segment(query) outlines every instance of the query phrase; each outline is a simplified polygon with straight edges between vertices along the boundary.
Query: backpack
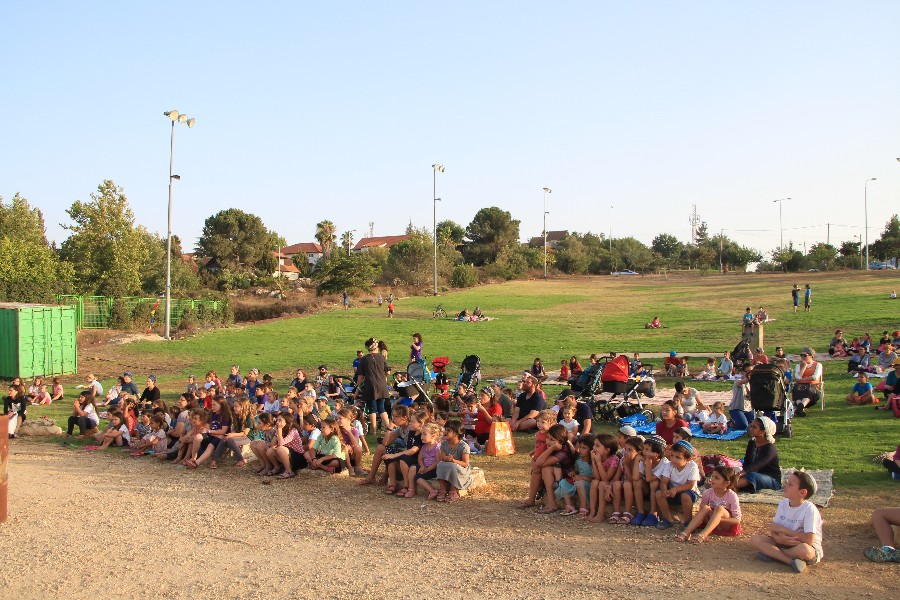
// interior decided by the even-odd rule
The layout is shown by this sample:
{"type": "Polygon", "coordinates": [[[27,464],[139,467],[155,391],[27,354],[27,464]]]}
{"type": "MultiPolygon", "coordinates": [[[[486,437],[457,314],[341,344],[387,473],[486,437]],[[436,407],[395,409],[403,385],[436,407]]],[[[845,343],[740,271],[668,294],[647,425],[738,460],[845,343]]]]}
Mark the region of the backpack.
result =
{"type": "Polygon", "coordinates": [[[701,462],[703,466],[704,476],[709,477],[716,467],[722,466],[734,469],[736,473],[740,473],[742,470],[742,464],[739,460],[720,454],[715,454],[711,455],[706,455],[701,457],[701,462]]]}
{"type": "Polygon", "coordinates": [[[900,418],[900,395],[892,395],[888,401],[888,405],[887,408],[892,411],[894,416],[900,418]]]}

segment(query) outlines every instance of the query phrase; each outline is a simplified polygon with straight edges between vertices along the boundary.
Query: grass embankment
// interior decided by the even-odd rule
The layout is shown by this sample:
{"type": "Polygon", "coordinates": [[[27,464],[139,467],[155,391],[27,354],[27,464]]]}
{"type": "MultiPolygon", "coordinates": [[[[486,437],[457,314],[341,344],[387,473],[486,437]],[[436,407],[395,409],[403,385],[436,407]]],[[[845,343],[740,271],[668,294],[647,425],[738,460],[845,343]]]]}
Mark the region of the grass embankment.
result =
{"type": "MultiPolygon", "coordinates": [[[[158,372],[165,400],[173,400],[183,388],[187,374],[202,375],[211,367],[223,377],[232,363],[241,365],[243,373],[255,366],[276,376],[277,389],[283,390],[298,365],[310,372],[320,363],[328,364],[335,373],[346,373],[363,339],[373,336],[389,343],[392,364],[404,365],[412,332],[423,334],[427,356],[450,355],[454,377],[464,354],[479,354],[485,378],[511,375],[527,367],[539,355],[549,369],[557,368],[560,360],[574,354],[585,360],[591,352],[668,352],[671,348],[691,356],[695,369],[709,356],[733,347],[740,336],[740,318],[744,308],[764,306],[774,321],[765,328],[766,347],[770,352],[779,344],[792,354],[807,344],[824,351],[835,328],[841,326],[849,337],[869,332],[877,340],[883,330],[898,329],[900,302],[888,300],[888,291],[897,285],[897,275],[890,272],[859,273],[685,277],[579,278],[497,284],[448,294],[438,299],[421,297],[398,300],[394,319],[386,319],[387,309],[357,308],[207,332],[190,339],[169,343],[136,343],[115,348],[116,358],[136,373],[139,386],[145,373],[158,372]],[[478,305],[496,321],[474,323],[431,319],[431,312],[439,299],[449,314],[478,305]],[[789,288],[794,283],[813,285],[813,312],[792,312],[789,288]],[[658,314],[668,329],[646,331],[642,325],[658,314]]],[[[849,408],[843,400],[852,383],[842,363],[826,363],[827,410],[795,421],[795,437],[778,443],[783,465],[835,469],[837,485],[843,487],[896,486],[870,458],[877,452],[893,449],[900,437],[896,420],[870,408],[849,408]]],[[[516,436],[520,454],[512,459],[496,460],[481,456],[477,460],[509,473],[509,486],[521,484],[520,472],[532,443],[530,436],[516,436]]],[[[747,438],[731,442],[697,441],[701,453],[719,452],[742,457],[747,438]]],[[[68,405],[31,409],[32,416],[47,414],[63,426],[70,411],[68,405]]],[[[700,390],[727,390],[731,384],[698,382],[700,390]]],[[[103,385],[109,385],[114,373],[102,373],[103,385]]],[[[496,480],[502,489],[507,477],[499,471],[496,480]]],[[[673,382],[662,378],[659,387],[671,387],[673,382]]],[[[71,398],[77,392],[69,385],[66,392],[71,398]]],[[[89,362],[81,367],[83,373],[92,368],[89,362]]]]}

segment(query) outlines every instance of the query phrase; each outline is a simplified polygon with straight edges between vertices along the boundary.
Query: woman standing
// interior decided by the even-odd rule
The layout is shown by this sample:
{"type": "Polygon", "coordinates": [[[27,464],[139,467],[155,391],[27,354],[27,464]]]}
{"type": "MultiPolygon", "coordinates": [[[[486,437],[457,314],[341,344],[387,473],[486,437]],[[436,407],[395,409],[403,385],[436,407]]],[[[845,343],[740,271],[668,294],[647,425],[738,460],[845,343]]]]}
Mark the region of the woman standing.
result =
{"type": "Polygon", "coordinates": [[[387,412],[386,403],[389,397],[387,382],[387,364],[385,356],[379,351],[379,341],[370,337],[365,343],[369,353],[361,358],[355,379],[356,387],[354,394],[354,400],[363,399],[369,414],[371,431],[375,432],[378,418],[386,430],[390,425],[387,412]]]}

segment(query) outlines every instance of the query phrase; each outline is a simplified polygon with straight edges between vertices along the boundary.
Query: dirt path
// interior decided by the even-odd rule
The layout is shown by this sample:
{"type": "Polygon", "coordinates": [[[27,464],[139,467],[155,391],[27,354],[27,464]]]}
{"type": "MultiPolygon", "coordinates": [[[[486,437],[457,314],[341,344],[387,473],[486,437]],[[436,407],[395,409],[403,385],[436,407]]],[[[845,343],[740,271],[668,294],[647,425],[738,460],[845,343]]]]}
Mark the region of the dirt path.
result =
{"type": "MultiPolygon", "coordinates": [[[[308,475],[273,483],[233,469],[185,471],[149,458],[133,459],[115,454],[84,452],[51,444],[16,442],[11,449],[10,520],[0,528],[0,554],[8,558],[0,577],[3,598],[88,597],[132,597],[144,592],[174,598],[289,598],[370,596],[375,598],[468,597],[590,597],[604,591],[628,598],[671,590],[689,592],[693,597],[739,598],[772,593],[782,597],[806,595],[813,589],[819,598],[900,597],[897,583],[898,565],[873,565],[862,558],[861,549],[873,540],[868,526],[858,523],[868,511],[833,508],[826,510],[826,561],[800,575],[753,560],[745,538],[694,546],[672,543],[672,534],[618,526],[587,526],[571,518],[543,517],[515,510],[509,500],[475,496],[453,505],[385,497],[379,489],[357,487],[350,479],[308,475]]],[[[775,511],[757,505],[748,510],[748,530],[760,531],[775,511]]]]}

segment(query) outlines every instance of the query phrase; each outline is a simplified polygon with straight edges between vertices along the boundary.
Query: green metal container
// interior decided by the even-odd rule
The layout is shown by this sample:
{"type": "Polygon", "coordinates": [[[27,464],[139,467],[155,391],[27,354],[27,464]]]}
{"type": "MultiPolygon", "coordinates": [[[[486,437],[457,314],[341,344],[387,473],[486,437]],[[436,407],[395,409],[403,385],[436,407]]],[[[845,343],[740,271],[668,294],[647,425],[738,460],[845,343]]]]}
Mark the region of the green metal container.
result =
{"type": "Polygon", "coordinates": [[[65,306],[11,303],[0,303],[0,377],[10,378],[15,377],[29,378],[43,376],[73,374],[77,371],[76,312],[75,306],[65,306]]]}

